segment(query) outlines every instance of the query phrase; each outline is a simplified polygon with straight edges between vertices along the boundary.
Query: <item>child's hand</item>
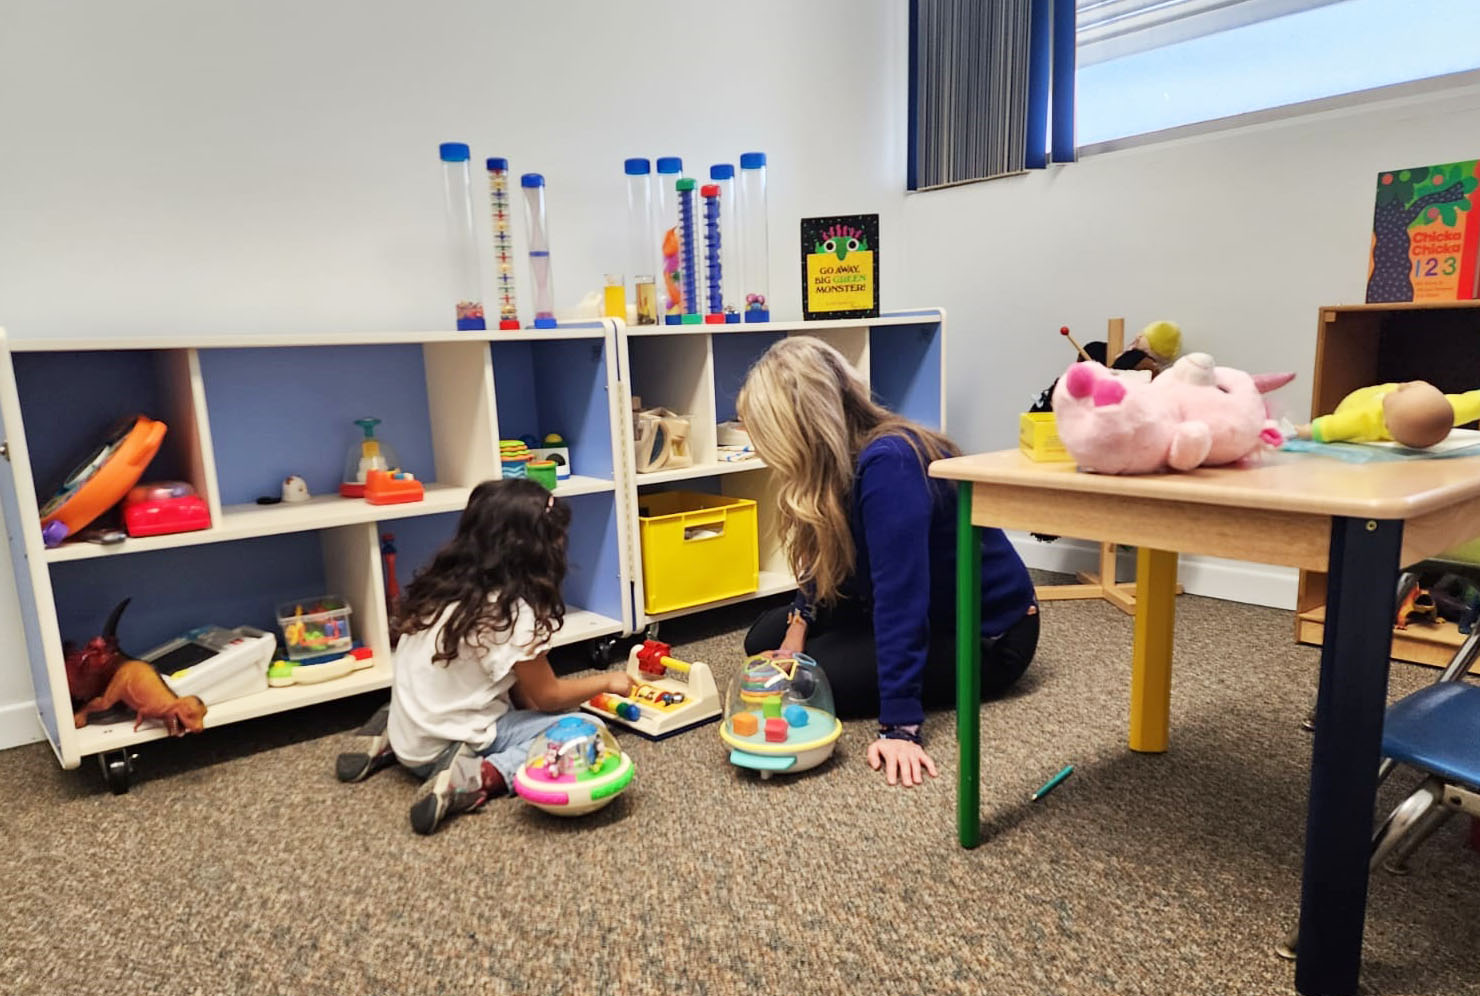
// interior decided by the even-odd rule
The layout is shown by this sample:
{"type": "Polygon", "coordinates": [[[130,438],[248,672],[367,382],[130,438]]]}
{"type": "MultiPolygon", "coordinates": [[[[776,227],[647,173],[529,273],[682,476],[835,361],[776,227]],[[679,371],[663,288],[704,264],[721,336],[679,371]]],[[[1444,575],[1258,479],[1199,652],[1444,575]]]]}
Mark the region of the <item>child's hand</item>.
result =
{"type": "Polygon", "coordinates": [[[937,777],[936,765],[920,745],[905,740],[877,739],[868,746],[867,761],[874,770],[883,769],[889,785],[901,784],[906,787],[922,784],[924,772],[928,772],[931,777],[937,777]]]}
{"type": "Polygon", "coordinates": [[[632,678],[624,671],[618,671],[608,675],[607,691],[624,697],[629,695],[633,686],[632,678]]]}

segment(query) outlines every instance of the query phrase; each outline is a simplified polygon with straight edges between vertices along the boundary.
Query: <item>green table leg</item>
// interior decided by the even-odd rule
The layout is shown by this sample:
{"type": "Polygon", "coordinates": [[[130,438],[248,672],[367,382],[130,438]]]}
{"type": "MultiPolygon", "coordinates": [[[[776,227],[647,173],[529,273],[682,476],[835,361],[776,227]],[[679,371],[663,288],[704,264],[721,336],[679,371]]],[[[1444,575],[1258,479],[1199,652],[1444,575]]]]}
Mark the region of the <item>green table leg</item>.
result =
{"type": "Polygon", "coordinates": [[[957,802],[958,835],[961,846],[971,849],[980,843],[980,593],[981,581],[980,530],[972,524],[971,512],[973,485],[968,482],[959,482],[958,487],[957,587],[957,723],[959,744],[957,802]]]}

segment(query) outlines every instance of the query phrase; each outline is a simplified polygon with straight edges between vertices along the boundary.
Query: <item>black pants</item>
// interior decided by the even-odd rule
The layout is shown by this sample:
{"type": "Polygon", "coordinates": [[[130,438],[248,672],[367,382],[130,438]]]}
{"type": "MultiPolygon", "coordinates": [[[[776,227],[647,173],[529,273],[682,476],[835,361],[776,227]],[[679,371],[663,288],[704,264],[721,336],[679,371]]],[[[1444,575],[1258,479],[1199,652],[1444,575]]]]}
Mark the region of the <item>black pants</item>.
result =
{"type": "MultiPolygon", "coordinates": [[[[816,660],[829,679],[839,715],[843,718],[877,718],[879,710],[877,661],[871,614],[855,603],[842,602],[834,608],[819,608],[815,621],[807,628],[805,652],[816,660]]],[[[1002,694],[1021,677],[1035,654],[1039,636],[1039,615],[1036,608],[995,639],[982,638],[981,689],[984,700],[1002,694]]],[[[928,708],[946,707],[955,703],[955,627],[933,627],[923,682],[923,704],[928,708]]],[[[780,606],[764,612],[750,628],[743,645],[747,655],[778,649],[785,635],[790,606],[780,606]]]]}

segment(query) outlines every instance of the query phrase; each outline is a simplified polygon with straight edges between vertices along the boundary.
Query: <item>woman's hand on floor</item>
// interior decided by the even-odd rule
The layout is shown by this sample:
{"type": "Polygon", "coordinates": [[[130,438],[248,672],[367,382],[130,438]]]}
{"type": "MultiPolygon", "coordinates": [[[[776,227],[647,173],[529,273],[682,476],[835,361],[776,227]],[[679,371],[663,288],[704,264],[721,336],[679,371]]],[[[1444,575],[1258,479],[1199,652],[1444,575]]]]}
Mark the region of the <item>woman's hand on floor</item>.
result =
{"type": "Polygon", "coordinates": [[[867,753],[868,764],[875,770],[884,770],[888,784],[893,785],[899,783],[907,787],[923,783],[924,772],[928,771],[931,777],[936,777],[937,773],[934,762],[920,745],[907,740],[877,739],[870,744],[867,753]]]}

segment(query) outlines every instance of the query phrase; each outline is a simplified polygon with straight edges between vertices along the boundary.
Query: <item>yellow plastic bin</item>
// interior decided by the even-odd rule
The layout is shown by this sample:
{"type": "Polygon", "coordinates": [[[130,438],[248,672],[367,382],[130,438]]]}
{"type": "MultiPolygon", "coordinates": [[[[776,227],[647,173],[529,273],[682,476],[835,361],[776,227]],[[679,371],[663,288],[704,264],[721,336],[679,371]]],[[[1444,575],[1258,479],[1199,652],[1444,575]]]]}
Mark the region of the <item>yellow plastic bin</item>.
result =
{"type": "Polygon", "coordinates": [[[642,550],[645,612],[661,613],[755,592],[758,586],[758,533],[756,501],[702,493],[673,491],[639,495],[639,531],[642,550]]]}

